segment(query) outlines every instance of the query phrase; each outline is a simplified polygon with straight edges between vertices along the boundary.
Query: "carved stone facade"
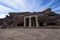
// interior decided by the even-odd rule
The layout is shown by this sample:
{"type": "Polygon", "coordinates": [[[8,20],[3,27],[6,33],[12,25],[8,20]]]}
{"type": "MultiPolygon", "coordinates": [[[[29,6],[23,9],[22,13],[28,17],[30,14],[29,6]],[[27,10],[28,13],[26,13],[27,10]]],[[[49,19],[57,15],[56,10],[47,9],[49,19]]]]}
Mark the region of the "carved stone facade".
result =
{"type": "Polygon", "coordinates": [[[20,12],[16,13],[18,12],[12,12],[8,14],[10,15],[5,17],[7,18],[1,19],[0,20],[0,24],[2,27],[0,28],[11,27],[38,27],[48,25],[60,25],[60,14],[57,14],[52,11],[51,10],[49,7],[48,9],[42,12],[20,12]]]}
{"type": "Polygon", "coordinates": [[[39,27],[38,19],[38,15],[32,15],[30,16],[25,16],[24,19],[24,27],[29,26],[30,27],[34,27],[32,26],[36,27],[34,26],[39,27]],[[27,24],[27,22],[28,22],[28,23],[27,24]]]}

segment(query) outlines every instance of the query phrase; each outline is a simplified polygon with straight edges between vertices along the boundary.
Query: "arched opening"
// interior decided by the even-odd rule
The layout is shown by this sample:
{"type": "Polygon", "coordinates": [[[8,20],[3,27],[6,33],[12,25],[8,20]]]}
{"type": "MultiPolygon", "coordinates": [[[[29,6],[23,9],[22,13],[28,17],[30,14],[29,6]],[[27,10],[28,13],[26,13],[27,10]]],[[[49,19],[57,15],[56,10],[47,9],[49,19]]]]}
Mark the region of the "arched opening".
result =
{"type": "Polygon", "coordinates": [[[24,25],[29,26],[29,18],[26,18],[26,24],[24,25]]]}
{"type": "Polygon", "coordinates": [[[31,19],[31,26],[35,26],[34,27],[36,26],[36,19],[37,18],[33,17],[31,19]]]}

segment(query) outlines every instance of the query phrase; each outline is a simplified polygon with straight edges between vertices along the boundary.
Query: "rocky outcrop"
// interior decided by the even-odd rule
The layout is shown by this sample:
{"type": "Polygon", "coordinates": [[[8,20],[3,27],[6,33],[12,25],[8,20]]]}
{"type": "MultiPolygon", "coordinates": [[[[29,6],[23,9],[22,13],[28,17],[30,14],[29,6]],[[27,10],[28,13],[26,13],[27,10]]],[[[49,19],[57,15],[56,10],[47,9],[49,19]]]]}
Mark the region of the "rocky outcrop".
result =
{"type": "Polygon", "coordinates": [[[5,17],[7,18],[1,19],[0,20],[0,24],[2,27],[0,28],[10,27],[8,28],[13,27],[15,27],[20,25],[21,26],[25,25],[24,24],[24,18],[25,16],[29,16],[32,15],[30,16],[34,15],[38,15],[38,19],[39,23],[40,26],[49,25],[60,25],[60,14],[56,14],[55,12],[51,11],[51,9],[49,7],[48,9],[42,12],[25,12],[17,13],[13,12],[8,14],[10,15],[5,17]]]}

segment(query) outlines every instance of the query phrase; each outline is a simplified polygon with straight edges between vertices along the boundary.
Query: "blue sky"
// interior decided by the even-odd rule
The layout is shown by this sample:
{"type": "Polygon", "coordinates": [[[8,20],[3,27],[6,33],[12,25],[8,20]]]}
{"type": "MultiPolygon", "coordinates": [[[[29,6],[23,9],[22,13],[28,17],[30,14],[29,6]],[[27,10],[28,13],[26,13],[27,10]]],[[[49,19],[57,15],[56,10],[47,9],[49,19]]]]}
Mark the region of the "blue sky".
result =
{"type": "Polygon", "coordinates": [[[42,11],[48,8],[52,8],[52,12],[53,11],[57,13],[60,13],[60,0],[0,0],[0,18],[4,18],[6,14],[7,16],[9,12],[24,12],[29,11],[31,12],[36,11],[34,12],[42,11]]]}

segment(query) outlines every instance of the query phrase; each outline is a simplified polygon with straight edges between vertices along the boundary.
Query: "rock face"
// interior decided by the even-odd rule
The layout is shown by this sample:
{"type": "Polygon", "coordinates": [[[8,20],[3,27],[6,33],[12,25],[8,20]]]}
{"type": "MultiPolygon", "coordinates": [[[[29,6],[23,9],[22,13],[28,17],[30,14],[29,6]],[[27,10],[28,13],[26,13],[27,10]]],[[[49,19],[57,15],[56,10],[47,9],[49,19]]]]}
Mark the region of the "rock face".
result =
{"type": "Polygon", "coordinates": [[[18,13],[14,12],[9,13],[9,16],[5,16],[7,17],[3,19],[0,19],[0,24],[2,27],[0,28],[10,27],[8,28],[13,27],[20,26],[24,26],[24,17],[27,16],[38,15],[38,19],[39,23],[40,26],[49,25],[60,25],[60,14],[57,14],[50,10],[52,9],[49,8],[44,11],[42,12],[22,12],[18,13]]]}

